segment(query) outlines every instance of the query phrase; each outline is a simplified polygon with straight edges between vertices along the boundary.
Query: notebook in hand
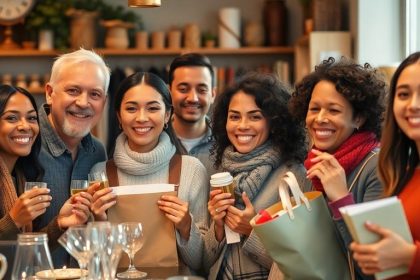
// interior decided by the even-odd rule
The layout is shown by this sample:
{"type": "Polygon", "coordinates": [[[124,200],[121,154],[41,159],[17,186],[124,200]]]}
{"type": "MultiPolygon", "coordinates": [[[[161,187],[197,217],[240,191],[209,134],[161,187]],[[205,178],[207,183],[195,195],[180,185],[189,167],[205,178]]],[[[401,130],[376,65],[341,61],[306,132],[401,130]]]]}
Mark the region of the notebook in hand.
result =
{"type": "MultiPolygon", "coordinates": [[[[380,240],[380,236],[366,229],[365,222],[369,221],[382,227],[389,229],[398,234],[408,242],[412,243],[413,241],[406,217],[400,200],[396,197],[390,197],[373,201],[346,206],[339,209],[353,239],[357,242],[364,244],[374,243],[380,240]]],[[[380,272],[375,274],[376,279],[380,280],[407,273],[408,271],[408,267],[400,267],[380,272]]]]}

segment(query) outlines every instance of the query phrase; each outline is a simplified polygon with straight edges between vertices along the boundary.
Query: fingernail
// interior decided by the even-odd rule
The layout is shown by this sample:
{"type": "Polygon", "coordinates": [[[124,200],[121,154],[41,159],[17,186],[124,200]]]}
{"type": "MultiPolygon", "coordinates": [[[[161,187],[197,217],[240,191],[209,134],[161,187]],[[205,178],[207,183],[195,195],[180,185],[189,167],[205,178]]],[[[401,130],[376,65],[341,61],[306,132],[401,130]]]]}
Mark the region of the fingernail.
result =
{"type": "Polygon", "coordinates": [[[48,187],[47,190],[48,193],[51,191],[48,187]]]}

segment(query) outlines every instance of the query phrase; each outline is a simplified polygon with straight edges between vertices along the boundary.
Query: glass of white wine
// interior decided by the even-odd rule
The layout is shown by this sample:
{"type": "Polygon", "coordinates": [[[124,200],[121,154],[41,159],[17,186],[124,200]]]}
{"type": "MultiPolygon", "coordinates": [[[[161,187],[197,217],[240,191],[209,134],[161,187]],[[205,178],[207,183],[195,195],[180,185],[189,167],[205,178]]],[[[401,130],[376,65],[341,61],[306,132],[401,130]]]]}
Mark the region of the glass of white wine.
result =
{"type": "Polygon", "coordinates": [[[134,222],[129,222],[125,223],[118,224],[118,230],[121,236],[121,243],[123,251],[128,254],[130,262],[128,269],[125,271],[117,274],[117,277],[126,279],[135,278],[143,278],[147,276],[148,273],[137,270],[134,265],[134,257],[137,252],[143,247],[144,241],[142,224],[134,222]]]}
{"type": "Polygon", "coordinates": [[[86,180],[72,180],[71,182],[70,189],[71,195],[74,195],[80,192],[87,191],[88,185],[88,181],[86,180]]]}
{"type": "Polygon", "coordinates": [[[90,186],[95,183],[100,183],[100,186],[98,190],[109,187],[109,184],[106,172],[91,172],[93,173],[89,173],[88,176],[89,186],[90,186]]]}

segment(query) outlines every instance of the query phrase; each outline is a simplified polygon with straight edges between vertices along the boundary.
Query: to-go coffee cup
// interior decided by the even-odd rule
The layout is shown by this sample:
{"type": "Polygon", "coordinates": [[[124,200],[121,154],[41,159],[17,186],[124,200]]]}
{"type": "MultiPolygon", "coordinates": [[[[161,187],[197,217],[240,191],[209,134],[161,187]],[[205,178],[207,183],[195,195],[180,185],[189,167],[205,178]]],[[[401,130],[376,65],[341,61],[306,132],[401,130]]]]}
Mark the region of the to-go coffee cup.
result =
{"type": "MultiPolygon", "coordinates": [[[[211,187],[216,189],[218,188],[222,189],[224,193],[230,193],[233,199],[235,196],[234,188],[235,190],[235,185],[233,181],[233,178],[229,172],[220,172],[222,173],[217,173],[212,175],[210,181],[210,183],[211,187]]],[[[240,242],[240,235],[236,232],[235,232],[231,229],[225,224],[224,224],[226,243],[229,244],[240,242]]]]}
{"type": "Polygon", "coordinates": [[[231,197],[234,198],[234,190],[235,186],[233,180],[233,178],[229,172],[220,172],[222,173],[218,173],[211,175],[210,184],[212,188],[218,188],[222,189],[224,193],[229,193],[233,196],[231,197]]]}

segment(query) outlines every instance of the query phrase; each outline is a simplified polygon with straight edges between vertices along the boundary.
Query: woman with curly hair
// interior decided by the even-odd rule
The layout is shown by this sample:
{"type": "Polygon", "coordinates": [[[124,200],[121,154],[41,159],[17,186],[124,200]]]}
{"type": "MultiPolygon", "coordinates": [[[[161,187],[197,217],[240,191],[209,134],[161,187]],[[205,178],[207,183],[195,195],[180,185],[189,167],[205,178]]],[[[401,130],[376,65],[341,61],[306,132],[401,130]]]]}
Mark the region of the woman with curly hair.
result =
{"type": "Polygon", "coordinates": [[[394,278],[400,280],[419,279],[420,273],[420,225],[419,220],[420,206],[419,202],[420,194],[420,171],[419,167],[420,161],[420,132],[419,128],[420,108],[420,52],[416,52],[406,58],[396,70],[391,82],[387,113],[381,143],[381,149],[378,166],[379,174],[384,184],[384,196],[398,196],[402,203],[414,241],[413,243],[407,242],[397,234],[387,229],[369,223],[365,224],[369,230],[381,236],[381,240],[373,244],[359,244],[355,242],[350,246],[354,257],[365,274],[373,274],[385,270],[404,266],[408,268],[408,273],[394,278]]]}
{"type": "Polygon", "coordinates": [[[213,115],[213,134],[216,140],[211,153],[215,156],[215,166],[232,174],[236,185],[235,192],[235,199],[228,193],[224,193],[220,190],[211,190],[208,205],[208,210],[212,218],[212,224],[204,242],[206,246],[204,263],[208,264],[210,271],[208,279],[267,279],[273,261],[265,251],[260,241],[253,231],[249,222],[255,216],[257,212],[270,206],[279,200],[278,189],[279,181],[287,171],[292,171],[301,182],[305,181],[305,171],[302,164],[306,153],[305,136],[304,129],[293,119],[288,110],[287,106],[290,96],[288,89],[273,76],[261,74],[249,74],[228,89],[217,97],[213,115]],[[240,242],[231,244],[226,243],[224,228],[225,224],[233,231],[241,235],[240,242]]]}
{"type": "MultiPolygon", "coordinates": [[[[384,108],[384,98],[386,94],[386,85],[376,71],[367,64],[363,66],[344,58],[337,62],[332,57],[316,67],[315,71],[306,76],[297,84],[289,105],[290,111],[301,124],[305,125],[311,141],[312,147],[304,163],[307,170],[307,176],[312,182],[313,189],[323,192],[328,200],[333,217],[341,236],[341,240],[346,253],[351,238],[338,209],[343,206],[377,199],[381,196],[382,186],[376,174],[379,144],[384,108]]],[[[370,279],[361,273],[360,269],[356,268],[356,279],[370,279]]]]}

